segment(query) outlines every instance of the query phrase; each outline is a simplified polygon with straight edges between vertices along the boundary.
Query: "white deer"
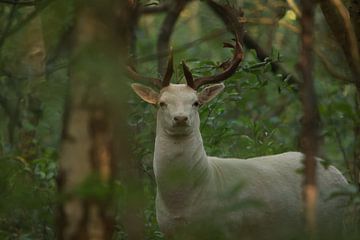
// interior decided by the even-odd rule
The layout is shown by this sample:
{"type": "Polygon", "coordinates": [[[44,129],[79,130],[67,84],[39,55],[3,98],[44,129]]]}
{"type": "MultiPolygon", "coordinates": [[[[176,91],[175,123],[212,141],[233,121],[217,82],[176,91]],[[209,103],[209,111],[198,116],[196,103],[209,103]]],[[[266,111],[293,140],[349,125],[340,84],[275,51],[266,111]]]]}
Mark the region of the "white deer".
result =
{"type": "MultiPolygon", "coordinates": [[[[303,155],[298,152],[288,152],[280,154],[246,159],[223,158],[207,156],[200,131],[199,108],[211,100],[223,90],[224,86],[221,82],[233,74],[243,57],[242,49],[236,33],[237,40],[234,49],[234,55],[224,72],[214,76],[194,79],[187,66],[183,63],[184,74],[188,84],[170,84],[172,72],[172,56],[170,59],[164,80],[149,78],[154,83],[161,86],[160,93],[146,86],[136,83],[131,85],[136,94],[145,101],[158,107],[154,160],[153,165],[157,187],[156,206],[156,211],[158,223],[165,236],[172,236],[180,229],[200,228],[206,226],[210,226],[224,232],[227,237],[237,239],[246,239],[247,236],[256,239],[288,236],[287,230],[297,230],[302,228],[302,177],[297,171],[302,168],[303,155]],[[253,200],[263,203],[261,208],[241,208],[241,204],[253,200]],[[209,85],[200,92],[196,92],[201,85],[209,85]]],[[[346,180],[338,170],[332,166],[326,169],[318,163],[318,175],[319,193],[318,212],[319,222],[329,229],[338,225],[342,220],[344,200],[339,198],[327,200],[333,191],[347,184],[346,180]]],[[[141,78],[133,69],[129,69],[134,78],[141,78]]],[[[218,5],[219,10],[226,11],[222,6],[218,5]]]]}

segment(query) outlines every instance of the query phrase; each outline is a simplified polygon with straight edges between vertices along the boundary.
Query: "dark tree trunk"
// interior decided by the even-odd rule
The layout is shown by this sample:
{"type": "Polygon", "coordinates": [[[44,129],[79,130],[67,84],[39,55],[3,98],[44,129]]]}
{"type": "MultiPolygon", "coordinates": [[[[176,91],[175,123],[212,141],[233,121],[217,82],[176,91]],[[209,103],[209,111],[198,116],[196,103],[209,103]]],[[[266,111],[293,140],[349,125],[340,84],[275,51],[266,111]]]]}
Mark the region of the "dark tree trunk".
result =
{"type": "Polygon", "coordinates": [[[304,168],[304,182],[303,191],[306,229],[311,236],[316,232],[316,209],[318,190],[317,191],[316,170],[316,162],[315,158],[318,150],[318,138],[319,116],[317,105],[316,95],[314,87],[312,71],[313,69],[313,43],[314,13],[315,3],[311,0],[302,0],[301,3],[302,14],[301,21],[301,46],[299,67],[301,79],[300,90],[300,96],[303,107],[302,129],[301,133],[300,146],[302,151],[305,155],[304,168]]]}

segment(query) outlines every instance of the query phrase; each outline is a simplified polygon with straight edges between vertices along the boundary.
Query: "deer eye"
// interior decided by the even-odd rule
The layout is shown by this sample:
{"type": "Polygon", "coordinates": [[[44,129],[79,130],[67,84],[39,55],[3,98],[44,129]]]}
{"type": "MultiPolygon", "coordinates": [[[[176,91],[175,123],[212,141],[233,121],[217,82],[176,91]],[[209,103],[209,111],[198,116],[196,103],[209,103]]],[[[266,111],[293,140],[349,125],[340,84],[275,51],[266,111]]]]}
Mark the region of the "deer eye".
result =
{"type": "Polygon", "coordinates": [[[168,105],[164,102],[160,102],[159,105],[159,106],[163,108],[167,106],[168,105]]]}
{"type": "Polygon", "coordinates": [[[201,104],[197,101],[196,100],[193,104],[194,107],[199,107],[200,105],[201,104]]]}

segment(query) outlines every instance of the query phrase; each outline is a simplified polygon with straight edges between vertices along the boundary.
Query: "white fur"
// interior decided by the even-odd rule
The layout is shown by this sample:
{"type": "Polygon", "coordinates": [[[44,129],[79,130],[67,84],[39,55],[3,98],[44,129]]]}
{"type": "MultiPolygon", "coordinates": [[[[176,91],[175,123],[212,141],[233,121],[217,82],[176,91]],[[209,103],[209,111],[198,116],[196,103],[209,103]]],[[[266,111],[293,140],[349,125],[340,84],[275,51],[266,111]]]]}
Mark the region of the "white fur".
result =
{"type": "MultiPolygon", "coordinates": [[[[204,92],[199,94],[185,85],[171,85],[160,92],[157,101],[166,103],[165,107],[159,107],[157,118],[157,126],[154,159],[154,169],[157,185],[156,209],[158,222],[161,229],[168,237],[181,228],[186,229],[197,224],[207,224],[223,230],[230,238],[239,239],[238,233],[243,239],[247,234],[255,239],[286,235],[286,230],[297,230],[302,228],[302,175],[297,172],[302,168],[303,154],[296,152],[291,152],[248,159],[228,159],[206,156],[199,128],[200,122],[197,108],[193,106],[193,102],[197,100],[199,95],[204,96],[204,92]],[[180,114],[189,118],[187,126],[174,126],[173,117],[180,114]],[[251,207],[241,208],[242,204],[256,201],[262,203],[259,208],[251,207]]],[[[318,163],[319,200],[318,205],[319,222],[328,229],[340,225],[344,209],[340,205],[345,203],[339,198],[326,201],[332,192],[347,184],[345,179],[336,168],[332,167],[325,169],[318,163]]]]}

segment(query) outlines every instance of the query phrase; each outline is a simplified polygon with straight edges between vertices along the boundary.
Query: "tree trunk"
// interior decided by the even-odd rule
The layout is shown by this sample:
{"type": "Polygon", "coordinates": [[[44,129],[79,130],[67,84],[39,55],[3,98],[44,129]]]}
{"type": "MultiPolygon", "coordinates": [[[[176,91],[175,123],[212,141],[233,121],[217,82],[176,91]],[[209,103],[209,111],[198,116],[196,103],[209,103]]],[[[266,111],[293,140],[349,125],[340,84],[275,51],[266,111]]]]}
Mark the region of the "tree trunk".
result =
{"type": "MultiPolygon", "coordinates": [[[[132,12],[128,1],[102,1],[98,0],[87,2],[78,0],[76,4],[75,26],[73,30],[71,66],[69,71],[70,77],[70,91],[65,114],[62,141],[62,148],[59,161],[59,191],[65,197],[59,207],[58,230],[58,239],[100,239],[112,239],[115,228],[114,183],[118,165],[129,167],[133,161],[130,150],[129,136],[126,124],[126,91],[127,87],[122,68],[126,59],[132,12]]],[[[128,231],[129,239],[140,239],[142,228],[139,221],[130,222],[137,231],[128,231]]],[[[129,181],[136,179],[133,169],[126,169],[127,177],[129,181]]],[[[139,210],[136,214],[133,205],[133,216],[138,216],[139,210]]],[[[127,218],[123,222],[129,222],[127,218]]],[[[129,187],[131,193],[133,188],[129,187]]]]}
{"type": "Polygon", "coordinates": [[[304,169],[304,182],[303,191],[306,229],[310,236],[314,236],[316,229],[316,209],[318,190],[317,191],[316,170],[316,162],[315,158],[318,150],[318,137],[319,115],[317,107],[317,103],[312,74],[313,66],[313,46],[314,10],[315,6],[313,0],[302,0],[301,3],[302,14],[301,21],[301,46],[299,68],[301,77],[300,92],[300,96],[303,107],[304,114],[302,120],[302,127],[300,143],[302,152],[305,154],[304,169]]]}

